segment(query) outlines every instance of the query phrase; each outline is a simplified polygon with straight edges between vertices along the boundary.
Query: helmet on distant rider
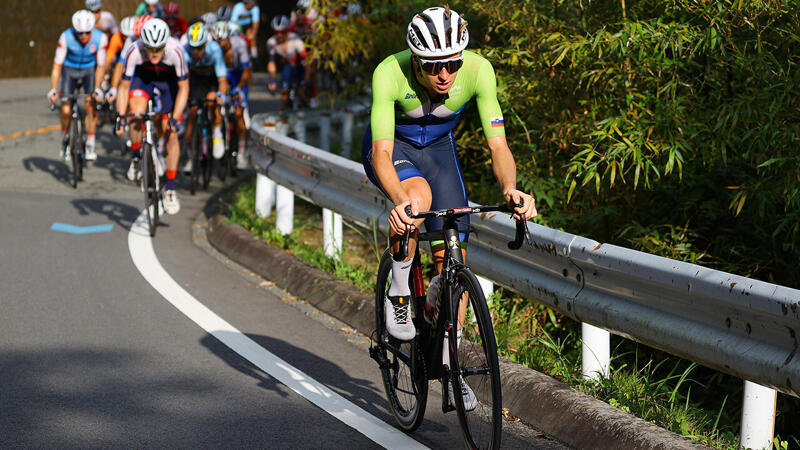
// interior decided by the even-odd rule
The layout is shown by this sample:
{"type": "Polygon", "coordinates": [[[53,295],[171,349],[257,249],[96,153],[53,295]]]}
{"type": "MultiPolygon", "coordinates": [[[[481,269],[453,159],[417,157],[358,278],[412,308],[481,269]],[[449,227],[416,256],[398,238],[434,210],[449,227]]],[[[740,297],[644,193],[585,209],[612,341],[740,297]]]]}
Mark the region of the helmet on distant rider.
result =
{"type": "Polygon", "coordinates": [[[155,5],[159,3],[159,0],[145,0],[145,3],[148,5],[155,5]]]}
{"type": "Polygon", "coordinates": [[[120,30],[123,35],[127,37],[133,35],[135,31],[136,17],[129,16],[122,19],[120,23],[120,30]]]}
{"type": "Polygon", "coordinates": [[[217,11],[218,20],[222,21],[226,21],[231,19],[232,11],[231,7],[227,6],[221,6],[217,11]]]}
{"type": "Polygon", "coordinates": [[[467,46],[469,39],[469,34],[467,28],[467,22],[456,12],[446,7],[431,7],[414,16],[408,26],[407,33],[407,43],[410,49],[415,55],[423,57],[438,57],[451,55],[463,51],[467,46]]]}
{"type": "Polygon", "coordinates": [[[188,29],[187,34],[187,39],[190,46],[195,48],[204,46],[208,40],[209,35],[208,34],[207,27],[201,22],[196,22],[188,29]]]}
{"type": "Polygon", "coordinates": [[[166,17],[173,17],[178,16],[179,12],[179,6],[177,3],[173,2],[168,2],[164,7],[164,12],[166,17]]]}
{"type": "Polygon", "coordinates": [[[144,24],[150,20],[154,17],[150,15],[143,15],[135,18],[134,29],[134,35],[138,37],[141,35],[141,31],[144,24]]]}
{"type": "Polygon", "coordinates": [[[103,7],[102,0],[86,0],[85,5],[86,9],[91,11],[95,11],[102,8],[103,7]]]}
{"type": "Polygon", "coordinates": [[[76,32],[88,32],[92,30],[95,24],[95,18],[94,14],[90,11],[83,9],[84,10],[79,10],[73,14],[72,19],[72,25],[76,32]]]}
{"type": "Polygon", "coordinates": [[[214,27],[212,32],[214,40],[218,41],[222,41],[228,38],[232,33],[233,35],[233,30],[230,22],[226,21],[219,21],[214,27]]]}
{"type": "Polygon", "coordinates": [[[296,8],[295,9],[300,11],[304,11],[308,10],[311,6],[311,0],[298,0],[296,4],[296,8]]]}
{"type": "Polygon", "coordinates": [[[201,17],[201,20],[207,25],[212,25],[218,22],[219,20],[217,14],[213,12],[206,12],[208,13],[204,13],[201,17]]]}
{"type": "Polygon", "coordinates": [[[152,48],[163,48],[166,44],[170,35],[170,30],[168,25],[163,20],[155,18],[148,21],[142,26],[141,34],[141,38],[145,46],[152,48]]]}
{"type": "Polygon", "coordinates": [[[280,15],[274,17],[271,22],[271,26],[274,31],[280,31],[287,30],[289,26],[290,22],[289,18],[284,15],[280,15]]]}

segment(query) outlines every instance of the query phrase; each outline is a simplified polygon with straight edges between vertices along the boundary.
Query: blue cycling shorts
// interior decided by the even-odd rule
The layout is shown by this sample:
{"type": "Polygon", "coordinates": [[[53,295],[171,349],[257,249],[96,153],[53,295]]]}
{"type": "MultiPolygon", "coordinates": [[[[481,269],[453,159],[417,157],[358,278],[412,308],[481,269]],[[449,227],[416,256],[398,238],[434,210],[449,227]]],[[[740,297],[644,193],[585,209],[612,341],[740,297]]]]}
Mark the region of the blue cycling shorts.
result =
{"type": "MultiPolygon", "coordinates": [[[[233,71],[229,70],[227,73],[227,77],[231,90],[239,84],[244,73],[244,69],[238,69],[233,71]]],[[[247,107],[248,103],[249,91],[249,83],[242,88],[243,96],[242,102],[240,102],[238,106],[243,107],[247,107]]]]}
{"type": "MultiPolygon", "coordinates": [[[[422,177],[428,182],[432,193],[431,210],[463,207],[468,206],[468,202],[457,152],[452,133],[449,133],[424,147],[417,147],[405,141],[395,138],[392,157],[395,170],[401,181],[414,177],[422,177]]],[[[370,127],[367,127],[362,143],[362,163],[368,178],[388,196],[375,175],[372,165],[372,137],[370,127]]],[[[459,237],[463,245],[468,241],[469,214],[458,220],[459,237]]],[[[426,231],[437,231],[442,229],[444,221],[440,218],[428,218],[424,223],[426,231]]]]}

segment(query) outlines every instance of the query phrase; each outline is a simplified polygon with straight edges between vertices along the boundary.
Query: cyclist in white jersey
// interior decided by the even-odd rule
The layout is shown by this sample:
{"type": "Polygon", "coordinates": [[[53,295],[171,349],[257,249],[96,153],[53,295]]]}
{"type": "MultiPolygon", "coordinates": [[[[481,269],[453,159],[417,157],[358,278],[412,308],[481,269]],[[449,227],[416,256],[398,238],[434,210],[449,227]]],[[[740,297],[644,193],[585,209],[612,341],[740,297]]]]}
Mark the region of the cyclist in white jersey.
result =
{"type": "Polygon", "coordinates": [[[237,123],[238,141],[237,149],[235,151],[238,169],[244,169],[248,166],[245,152],[247,129],[245,118],[245,110],[248,106],[249,86],[252,76],[252,68],[247,44],[245,40],[234,33],[239,26],[232,22],[220,21],[214,28],[214,38],[219,44],[222,49],[227,72],[227,78],[231,88],[231,94],[234,101],[234,116],[237,123]]]}
{"type": "MultiPolygon", "coordinates": [[[[168,25],[162,19],[151,19],[142,26],[141,37],[126,57],[125,69],[117,100],[117,110],[121,116],[129,112],[134,113],[145,113],[148,100],[154,96],[157,88],[160,93],[160,110],[161,116],[157,123],[165,133],[167,154],[166,159],[166,179],[164,197],[164,209],[169,214],[176,214],[181,208],[175,191],[178,161],[180,156],[178,136],[182,130],[181,122],[188,98],[189,91],[188,70],[183,51],[178,41],[171,37],[168,25]]],[[[131,148],[133,155],[127,178],[137,179],[139,153],[142,143],[140,120],[134,120],[129,130],[132,142],[131,148]]]]}
{"type": "MultiPolygon", "coordinates": [[[[101,31],[94,28],[95,22],[94,16],[89,10],[78,10],[72,17],[73,27],[64,31],[59,38],[51,73],[51,88],[47,96],[52,104],[58,99],[57,87],[60,87],[62,105],[60,119],[62,130],[62,141],[66,141],[70,120],[72,106],[70,100],[78,82],[82,83],[84,92],[93,94],[86,97],[86,113],[85,127],[87,134],[85,159],[94,161],[97,157],[95,150],[95,136],[97,120],[96,101],[102,99],[103,93],[99,86],[103,79],[106,49],[108,45],[108,39],[101,31]]],[[[62,157],[69,158],[69,152],[65,152],[62,157]]]]}
{"type": "Polygon", "coordinates": [[[115,18],[111,12],[104,10],[102,0],[86,0],[85,5],[86,9],[92,12],[95,16],[95,22],[96,20],[95,28],[99,29],[104,32],[109,39],[110,39],[112,35],[120,31],[115,18]]]}
{"type": "Polygon", "coordinates": [[[267,44],[269,81],[267,86],[270,92],[276,92],[278,83],[277,76],[277,67],[279,62],[282,66],[280,80],[281,102],[281,110],[286,110],[289,101],[290,90],[297,87],[297,95],[302,104],[307,104],[307,83],[305,79],[305,69],[303,63],[308,54],[302,40],[297,34],[288,31],[289,23],[289,18],[285,16],[275,16],[271,24],[275,34],[268,39],[267,44]]]}

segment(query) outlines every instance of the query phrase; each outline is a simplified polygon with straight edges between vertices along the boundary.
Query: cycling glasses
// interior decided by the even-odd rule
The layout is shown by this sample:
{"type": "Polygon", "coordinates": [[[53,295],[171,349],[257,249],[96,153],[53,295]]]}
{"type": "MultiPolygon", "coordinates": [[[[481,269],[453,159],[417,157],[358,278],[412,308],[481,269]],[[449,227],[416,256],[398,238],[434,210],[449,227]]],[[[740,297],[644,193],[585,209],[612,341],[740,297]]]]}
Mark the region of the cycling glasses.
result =
{"type": "Polygon", "coordinates": [[[153,54],[157,54],[165,50],[165,46],[159,47],[150,47],[145,45],[144,47],[148,52],[153,54]]]}
{"type": "Polygon", "coordinates": [[[463,64],[463,56],[457,58],[442,60],[428,60],[418,57],[417,59],[422,70],[428,74],[433,75],[438,75],[444,67],[448,73],[453,73],[459,70],[463,64]]]}

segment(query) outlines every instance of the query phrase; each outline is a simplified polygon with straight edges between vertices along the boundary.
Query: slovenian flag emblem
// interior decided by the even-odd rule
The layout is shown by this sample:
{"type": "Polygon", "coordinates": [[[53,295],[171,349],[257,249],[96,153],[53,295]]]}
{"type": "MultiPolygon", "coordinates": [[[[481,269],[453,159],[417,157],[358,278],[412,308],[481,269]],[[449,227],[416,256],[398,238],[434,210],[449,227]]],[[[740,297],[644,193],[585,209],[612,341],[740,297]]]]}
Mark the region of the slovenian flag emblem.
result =
{"type": "Polygon", "coordinates": [[[490,124],[491,122],[491,127],[504,127],[504,121],[502,117],[495,117],[491,119],[490,124]]]}

